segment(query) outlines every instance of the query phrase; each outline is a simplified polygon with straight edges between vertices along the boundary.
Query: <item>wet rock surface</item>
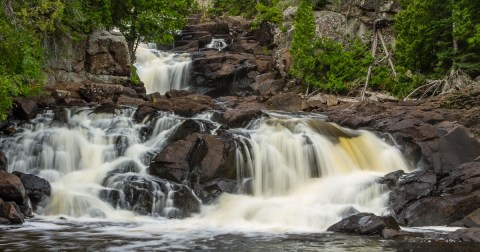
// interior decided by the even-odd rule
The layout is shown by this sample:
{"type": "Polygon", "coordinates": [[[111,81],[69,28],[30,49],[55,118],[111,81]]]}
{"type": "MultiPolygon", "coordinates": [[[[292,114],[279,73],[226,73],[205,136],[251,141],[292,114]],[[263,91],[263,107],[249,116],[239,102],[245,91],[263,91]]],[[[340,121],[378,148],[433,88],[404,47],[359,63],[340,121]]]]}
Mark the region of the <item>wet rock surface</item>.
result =
{"type": "Polygon", "coordinates": [[[131,173],[115,173],[111,172],[102,184],[110,189],[100,191],[100,197],[108,202],[113,206],[122,209],[130,210],[143,215],[163,216],[170,218],[183,218],[188,217],[193,213],[199,212],[200,208],[200,202],[193,193],[187,186],[151,176],[140,175],[131,173]]]}
{"type": "Polygon", "coordinates": [[[25,189],[25,194],[29,197],[31,201],[34,206],[50,195],[52,189],[50,183],[46,180],[37,176],[32,174],[28,174],[16,171],[11,174],[13,174],[19,177],[25,189]]]}
{"type": "Polygon", "coordinates": [[[20,178],[19,178],[13,174],[1,171],[0,172],[0,198],[6,201],[13,201],[21,205],[25,203],[26,197],[25,189],[20,178]]]}
{"type": "Polygon", "coordinates": [[[391,191],[389,206],[395,214],[398,222],[403,225],[410,226],[439,226],[446,225],[470,227],[475,227],[478,223],[478,212],[480,201],[480,193],[478,179],[480,176],[480,162],[474,162],[461,165],[446,177],[431,170],[415,171],[411,173],[396,172],[386,175],[380,182],[386,184],[391,191]]]}
{"type": "Polygon", "coordinates": [[[235,154],[235,143],[233,139],[221,134],[215,135],[210,135],[208,127],[200,127],[199,123],[193,120],[185,120],[167,140],[168,144],[154,157],[148,169],[149,174],[178,183],[187,183],[203,200],[212,198],[211,194],[218,194],[219,190],[231,191],[231,187],[223,185],[219,186],[216,181],[219,179],[230,179],[232,180],[236,178],[235,154]],[[217,183],[217,189],[211,186],[217,183]],[[203,189],[209,187],[204,191],[203,189]]]}
{"type": "Polygon", "coordinates": [[[386,229],[397,231],[401,230],[398,224],[393,217],[380,217],[370,213],[359,213],[345,218],[329,227],[326,231],[331,231],[335,232],[355,234],[362,235],[370,235],[381,234],[386,229]]]}

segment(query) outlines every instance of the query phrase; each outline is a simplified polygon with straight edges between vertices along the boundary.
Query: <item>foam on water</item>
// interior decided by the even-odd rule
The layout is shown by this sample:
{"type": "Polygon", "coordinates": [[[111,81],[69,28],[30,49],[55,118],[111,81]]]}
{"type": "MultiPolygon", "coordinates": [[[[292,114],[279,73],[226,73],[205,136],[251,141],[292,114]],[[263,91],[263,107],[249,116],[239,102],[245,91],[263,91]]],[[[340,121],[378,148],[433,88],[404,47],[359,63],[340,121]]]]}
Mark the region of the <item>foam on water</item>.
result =
{"type": "MultiPolygon", "coordinates": [[[[370,132],[349,130],[323,121],[321,116],[315,115],[302,116],[279,113],[268,113],[267,117],[252,123],[248,129],[236,129],[231,131],[237,144],[236,160],[239,190],[246,194],[223,194],[214,204],[202,206],[200,213],[183,220],[166,219],[176,212],[169,203],[170,194],[176,187],[166,182],[162,182],[165,188],[155,188],[153,208],[144,216],[129,211],[136,206],[124,207],[120,204],[115,207],[100,198],[102,190],[122,189],[124,178],[134,182],[152,179],[146,170],[151,160],[165,145],[165,141],[178,125],[186,119],[170,114],[161,113],[137,123],[133,118],[134,109],[124,108],[111,113],[96,113],[91,109],[68,109],[62,113],[47,112],[24,126],[24,130],[13,138],[3,139],[0,146],[9,159],[9,169],[37,174],[51,182],[53,189],[52,197],[37,213],[44,221],[57,222],[59,216],[66,218],[64,222],[92,224],[100,221],[105,224],[97,229],[107,233],[119,233],[123,236],[143,234],[162,234],[163,238],[197,234],[201,237],[217,234],[240,232],[246,234],[258,232],[274,234],[320,232],[349,214],[356,211],[382,214],[385,209],[387,194],[383,187],[375,182],[379,177],[391,171],[408,168],[398,149],[387,144],[370,132]],[[116,169],[129,169],[127,173],[112,176],[111,172],[116,169]],[[145,131],[147,125],[150,129],[145,131]]],[[[196,119],[211,120],[212,112],[196,115],[196,119]]]]}

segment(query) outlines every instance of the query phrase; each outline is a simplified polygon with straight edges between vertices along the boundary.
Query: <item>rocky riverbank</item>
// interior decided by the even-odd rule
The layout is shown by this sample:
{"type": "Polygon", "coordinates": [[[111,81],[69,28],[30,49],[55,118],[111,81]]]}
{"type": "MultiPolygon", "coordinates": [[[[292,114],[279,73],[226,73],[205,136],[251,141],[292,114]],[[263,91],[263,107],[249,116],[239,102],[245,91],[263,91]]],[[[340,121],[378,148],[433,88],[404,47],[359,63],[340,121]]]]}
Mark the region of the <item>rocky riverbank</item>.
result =
{"type": "MultiPolygon", "coordinates": [[[[165,145],[153,158],[148,168],[148,174],[160,179],[144,182],[135,193],[143,197],[150,195],[149,186],[170,183],[176,185],[175,205],[182,209],[182,214],[173,217],[186,217],[199,210],[199,200],[184,186],[187,185],[204,204],[212,203],[222,193],[238,193],[237,172],[234,164],[236,143],[227,130],[247,126],[255,119],[268,116],[267,110],[295,112],[309,112],[326,115],[327,120],[348,128],[372,131],[387,142],[401,150],[412,168],[410,172],[397,171],[377,180],[390,190],[389,217],[380,217],[365,213],[355,213],[333,226],[332,231],[381,236],[385,238],[407,237],[411,234],[400,231],[398,225],[411,227],[426,226],[445,226],[466,228],[438,238],[478,242],[480,221],[480,88],[464,89],[437,97],[416,101],[400,101],[371,93],[371,99],[361,102],[355,99],[325,94],[303,95],[295,82],[285,78],[290,62],[288,51],[289,32],[280,35],[270,24],[263,23],[257,32],[248,31],[249,21],[239,17],[227,17],[201,23],[195,18],[176,39],[174,48],[169,50],[192,53],[192,71],[190,83],[193,91],[173,90],[163,95],[156,93],[147,95],[142,84],[133,84],[130,80],[130,58],[124,38],[118,34],[101,31],[94,32],[81,42],[59,41],[51,51],[67,57],[52,58],[49,64],[52,71],[45,95],[31,98],[17,98],[9,121],[2,125],[3,135],[15,135],[18,120],[30,120],[44,109],[79,106],[95,107],[98,113],[110,113],[118,106],[132,106],[136,110],[134,118],[137,122],[149,121],[158,112],[170,112],[183,117],[191,117],[206,111],[212,111],[214,121],[220,125],[215,135],[211,131],[214,127],[211,122],[199,119],[185,120],[166,141],[165,145]],[[220,50],[208,48],[213,39],[225,39],[226,47],[220,50]]],[[[6,172],[8,163],[0,154],[0,213],[0,223],[21,224],[25,217],[30,217],[37,204],[50,195],[50,185],[41,178],[28,174],[6,172]]],[[[347,10],[358,16],[346,22],[345,13],[328,11],[317,13],[317,21],[332,17],[329,22],[317,27],[319,34],[362,33],[375,17],[371,14],[380,7],[367,5],[372,1],[362,1],[363,5],[347,10]]],[[[384,14],[396,12],[396,5],[385,5],[384,14]]],[[[284,14],[286,21],[296,11],[289,8],[284,14]]],[[[147,213],[151,205],[146,204],[138,213],[147,213]]],[[[152,128],[145,127],[144,134],[151,134],[152,128]]],[[[131,167],[117,173],[129,173],[131,167]]]]}

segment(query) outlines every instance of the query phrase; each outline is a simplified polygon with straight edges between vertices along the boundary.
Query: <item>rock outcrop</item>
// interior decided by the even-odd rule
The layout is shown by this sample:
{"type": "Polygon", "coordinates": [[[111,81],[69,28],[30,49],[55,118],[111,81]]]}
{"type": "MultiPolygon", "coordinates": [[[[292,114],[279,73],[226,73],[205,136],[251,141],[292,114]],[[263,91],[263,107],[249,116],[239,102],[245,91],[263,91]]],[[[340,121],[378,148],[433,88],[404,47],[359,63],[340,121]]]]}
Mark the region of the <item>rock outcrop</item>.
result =
{"type": "MultiPolygon", "coordinates": [[[[84,106],[91,102],[100,103],[122,103],[136,104],[145,97],[145,90],[142,85],[133,85],[130,80],[131,59],[126,41],[122,34],[103,30],[96,30],[84,37],[74,38],[67,35],[52,38],[47,45],[47,65],[49,69],[48,82],[45,89],[53,98],[53,104],[72,106],[84,106]]],[[[43,96],[40,100],[45,99],[43,96]]]]}
{"type": "Polygon", "coordinates": [[[326,231],[331,231],[335,232],[346,233],[361,235],[376,235],[382,234],[383,230],[388,229],[399,231],[400,227],[392,216],[384,217],[380,217],[375,215],[371,213],[359,213],[345,218],[329,227],[326,231]]]}
{"type": "Polygon", "coordinates": [[[169,137],[167,145],[154,158],[147,171],[152,175],[178,183],[187,183],[201,199],[213,198],[210,194],[223,189],[233,190],[233,187],[223,185],[218,179],[226,181],[236,179],[235,152],[235,141],[229,136],[220,134],[216,135],[211,135],[207,127],[197,127],[198,123],[192,120],[187,120],[169,137]],[[216,184],[216,188],[210,188],[216,184]]]}

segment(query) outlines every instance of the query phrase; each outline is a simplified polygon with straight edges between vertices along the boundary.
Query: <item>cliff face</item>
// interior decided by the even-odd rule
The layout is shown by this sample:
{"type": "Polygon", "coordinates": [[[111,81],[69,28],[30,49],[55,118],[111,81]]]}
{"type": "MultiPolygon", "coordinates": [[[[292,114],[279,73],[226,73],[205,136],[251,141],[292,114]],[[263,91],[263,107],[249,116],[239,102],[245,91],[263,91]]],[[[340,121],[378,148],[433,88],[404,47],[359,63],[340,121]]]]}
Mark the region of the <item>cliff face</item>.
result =
{"type": "Polygon", "coordinates": [[[47,63],[49,70],[48,83],[47,87],[54,87],[63,83],[85,83],[89,81],[110,82],[113,84],[123,84],[130,76],[130,57],[125,39],[121,34],[98,30],[81,39],[75,39],[65,36],[55,38],[51,38],[46,47],[47,55],[47,63]]]}
{"type": "MultiPolygon", "coordinates": [[[[323,8],[314,12],[316,31],[316,37],[328,37],[338,41],[342,41],[349,37],[357,37],[368,43],[371,39],[375,21],[380,19],[393,20],[393,16],[400,11],[399,0],[336,0],[330,2],[323,8]]],[[[277,46],[274,56],[275,67],[282,77],[286,77],[290,66],[291,58],[289,52],[290,44],[293,38],[293,33],[294,29],[293,25],[294,19],[297,9],[295,6],[291,6],[283,11],[284,26],[289,30],[283,32],[277,28],[275,33],[274,42],[277,46]]],[[[393,30],[389,27],[385,27],[383,31],[386,42],[393,45],[395,40],[393,30]]]]}
{"type": "Polygon", "coordinates": [[[68,105],[85,105],[85,102],[112,102],[116,101],[124,94],[129,94],[128,97],[133,98],[138,98],[144,96],[144,89],[140,86],[132,86],[130,81],[131,65],[131,60],[126,40],[122,34],[103,30],[97,30],[80,39],[75,39],[67,35],[63,36],[51,37],[46,45],[48,77],[46,88],[47,93],[52,93],[55,98],[57,103],[68,105]]]}

